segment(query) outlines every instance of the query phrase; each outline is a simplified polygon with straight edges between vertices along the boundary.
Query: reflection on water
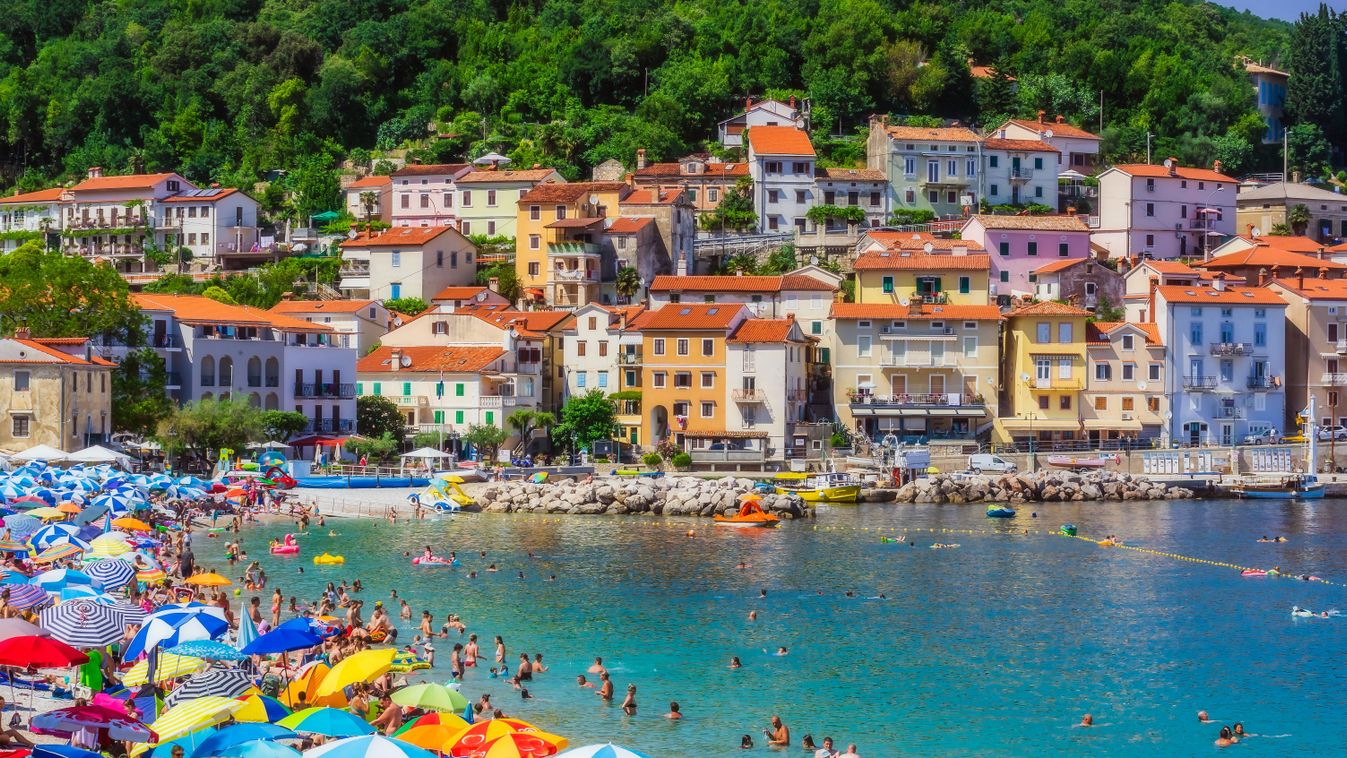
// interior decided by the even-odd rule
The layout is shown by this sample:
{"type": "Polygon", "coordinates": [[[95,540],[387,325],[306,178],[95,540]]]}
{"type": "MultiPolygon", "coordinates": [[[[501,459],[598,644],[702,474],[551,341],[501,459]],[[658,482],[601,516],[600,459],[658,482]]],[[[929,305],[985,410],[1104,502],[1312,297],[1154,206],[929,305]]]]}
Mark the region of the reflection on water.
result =
{"type": "MultiPolygon", "coordinates": [[[[519,652],[542,653],[553,670],[534,679],[530,702],[476,668],[462,687],[470,699],[489,691],[504,710],[571,737],[574,744],[611,739],[657,756],[736,755],[740,734],[759,735],[771,714],[780,713],[797,743],[804,734],[857,743],[867,757],[899,753],[1060,754],[1079,750],[1180,755],[1209,749],[1219,725],[1199,726],[1193,715],[1202,708],[1223,724],[1241,720],[1251,732],[1292,737],[1250,740],[1238,748],[1268,754],[1337,750],[1344,668],[1338,651],[1347,620],[1291,620],[1290,606],[1347,609],[1347,589],[1282,579],[1243,579],[1236,572],[1040,534],[1072,521],[1084,537],[1117,533],[1130,544],[1241,565],[1274,567],[1347,582],[1347,518],[1339,501],[1313,503],[1179,502],[1112,504],[1037,504],[1010,521],[987,520],[978,506],[870,506],[822,509],[819,519],[765,531],[718,528],[699,520],[468,515],[415,524],[334,520],[337,538],[314,526],[298,558],[269,555],[264,542],[285,530],[272,526],[246,530],[243,541],[285,594],[312,600],[327,580],[362,578],[368,607],[395,587],[416,612],[458,613],[485,644],[503,634],[512,666],[519,652]],[[603,655],[620,698],[628,683],[638,685],[639,714],[630,718],[574,684],[596,655],[603,655]],[[461,569],[412,567],[403,553],[426,545],[460,555],[461,569]],[[881,542],[876,529],[905,529],[916,546],[881,542]],[[310,558],[324,551],[346,555],[346,566],[314,567],[310,558]],[[686,717],[676,724],[660,718],[671,700],[678,700],[686,717]],[[1069,728],[1087,711],[1103,726],[1090,730],[1069,728]],[[1290,536],[1286,544],[1257,544],[1263,534],[1290,536]],[[959,543],[957,549],[931,550],[932,542],[959,543]],[[730,656],[742,657],[744,669],[729,670],[730,656]]],[[[435,678],[447,677],[448,640],[437,645],[441,659],[435,678]]],[[[401,643],[413,637],[415,621],[402,623],[401,643]]]]}

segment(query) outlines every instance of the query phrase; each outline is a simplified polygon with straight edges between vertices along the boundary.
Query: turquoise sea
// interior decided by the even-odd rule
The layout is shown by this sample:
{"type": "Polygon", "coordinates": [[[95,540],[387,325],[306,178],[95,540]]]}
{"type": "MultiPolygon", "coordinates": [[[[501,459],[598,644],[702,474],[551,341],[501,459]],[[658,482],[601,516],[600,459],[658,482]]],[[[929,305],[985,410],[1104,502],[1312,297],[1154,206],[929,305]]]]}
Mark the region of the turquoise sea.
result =
{"type": "MultiPolygon", "coordinates": [[[[1347,618],[1292,619],[1291,606],[1347,610],[1347,587],[1285,579],[1242,577],[1234,570],[1045,534],[1064,522],[1076,523],[1082,536],[1118,535],[1134,546],[1245,566],[1274,566],[1347,584],[1347,504],[1323,500],[1313,504],[1210,502],[1039,505],[1008,521],[986,519],[979,506],[873,506],[820,508],[819,518],[773,530],[732,530],[702,521],[658,518],[465,515],[415,523],[337,519],[301,538],[300,557],[271,556],[265,541],[286,531],[282,524],[248,527],[242,541],[285,594],[313,600],[328,580],[362,578],[367,612],[394,587],[419,612],[460,613],[490,661],[492,636],[503,634],[512,666],[520,651],[541,652],[552,670],[535,677],[528,702],[483,668],[471,669],[461,691],[474,700],[484,691],[505,711],[569,737],[574,745],[611,740],[659,757],[740,755],[739,736],[751,733],[763,753],[761,730],[778,713],[792,731],[794,754],[804,734],[856,743],[862,755],[1039,755],[1080,753],[1188,755],[1211,753],[1220,725],[1241,721],[1254,736],[1232,749],[1262,755],[1341,753],[1346,666],[1341,653],[1347,618]],[[638,714],[630,717],[574,683],[596,655],[604,657],[620,699],[628,683],[637,685],[638,714]],[[458,551],[463,568],[417,568],[402,554],[425,546],[458,551]],[[324,551],[345,555],[345,566],[314,567],[312,557],[324,551]],[[662,718],[671,699],[679,702],[686,717],[675,723],[662,718]],[[917,547],[879,541],[905,531],[917,547]],[[1264,534],[1290,537],[1284,544],[1258,544],[1264,534]],[[1087,711],[1098,727],[1073,728],[1087,711]],[[1207,710],[1216,723],[1198,724],[1197,711],[1207,710]],[[932,542],[957,543],[956,549],[930,550],[932,542]],[[743,669],[728,669],[731,655],[742,658],[743,669]]],[[[197,551],[200,561],[221,569],[222,541],[197,551]]],[[[435,643],[441,657],[430,678],[446,679],[450,640],[435,643]]],[[[403,622],[400,644],[411,640],[414,622],[403,622]]]]}

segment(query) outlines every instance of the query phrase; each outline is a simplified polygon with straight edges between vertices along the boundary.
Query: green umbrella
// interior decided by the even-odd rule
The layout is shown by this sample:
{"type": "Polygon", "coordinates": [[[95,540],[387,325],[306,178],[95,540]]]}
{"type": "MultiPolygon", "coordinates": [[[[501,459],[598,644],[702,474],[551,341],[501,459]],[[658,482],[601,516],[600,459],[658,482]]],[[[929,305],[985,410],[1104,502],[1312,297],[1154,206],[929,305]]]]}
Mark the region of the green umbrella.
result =
{"type": "Polygon", "coordinates": [[[403,688],[392,693],[391,700],[398,705],[429,710],[455,712],[460,711],[468,706],[467,698],[455,690],[438,683],[422,683],[403,688]]]}
{"type": "Polygon", "coordinates": [[[326,211],[314,215],[311,217],[314,222],[324,224],[332,222],[341,218],[341,214],[334,211],[326,211]]]}

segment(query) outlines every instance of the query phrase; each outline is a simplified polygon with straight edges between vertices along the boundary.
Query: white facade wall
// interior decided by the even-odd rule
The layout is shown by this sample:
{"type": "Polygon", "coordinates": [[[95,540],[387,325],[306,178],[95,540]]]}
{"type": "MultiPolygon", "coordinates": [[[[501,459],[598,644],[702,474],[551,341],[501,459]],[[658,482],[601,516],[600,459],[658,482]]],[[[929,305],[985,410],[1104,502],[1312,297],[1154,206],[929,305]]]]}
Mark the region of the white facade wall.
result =
{"type": "MultiPolygon", "coordinates": [[[[45,230],[58,231],[61,227],[59,207],[56,202],[28,203],[13,203],[8,206],[0,201],[0,235],[7,235],[11,233],[24,233],[39,234],[45,230]]],[[[13,239],[0,239],[0,252],[7,253],[12,251],[29,240],[17,238],[13,239]]],[[[39,244],[43,241],[38,237],[39,244]]]]}
{"type": "Polygon", "coordinates": [[[1145,177],[1133,176],[1115,168],[1101,174],[1099,199],[1100,225],[1091,240],[1108,249],[1111,258],[1139,255],[1161,258],[1200,255],[1205,238],[1210,240],[1213,247],[1222,237],[1234,235],[1236,222],[1235,204],[1237,187],[1233,182],[1191,179],[1180,176],[1145,177]],[[1218,214],[1201,214],[1203,208],[1217,210],[1218,214]],[[1217,233],[1220,237],[1207,235],[1208,231],[1217,233]]]}
{"type": "Polygon", "coordinates": [[[807,394],[805,345],[793,342],[771,343],[741,343],[730,340],[727,344],[726,373],[726,431],[766,431],[768,435],[769,459],[782,460],[796,421],[801,420],[807,394]]]}
{"type": "Polygon", "coordinates": [[[815,155],[757,155],[749,144],[749,173],[753,180],[754,206],[757,212],[760,232],[812,232],[815,226],[805,215],[809,208],[818,204],[814,175],[815,155]]]}
{"type": "Polygon", "coordinates": [[[984,158],[985,166],[981,182],[981,196],[989,205],[1012,204],[1043,204],[1056,208],[1058,193],[1058,155],[1050,152],[993,150],[988,149],[984,158]]]}
{"type": "MultiPolygon", "coordinates": [[[[609,332],[610,313],[597,307],[587,306],[576,311],[575,316],[574,334],[566,333],[563,344],[563,365],[565,377],[564,397],[583,395],[596,389],[608,394],[618,391],[620,383],[618,357],[619,345],[609,332]]],[[[639,334],[634,344],[640,345],[639,334]]]]}

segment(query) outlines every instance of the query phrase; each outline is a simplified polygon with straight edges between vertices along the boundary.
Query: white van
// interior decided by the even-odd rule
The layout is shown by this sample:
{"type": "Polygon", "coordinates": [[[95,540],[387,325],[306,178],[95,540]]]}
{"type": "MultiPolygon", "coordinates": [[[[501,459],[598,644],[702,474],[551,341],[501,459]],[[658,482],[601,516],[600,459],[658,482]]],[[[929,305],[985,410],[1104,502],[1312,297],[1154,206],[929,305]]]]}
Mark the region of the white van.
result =
{"type": "Polygon", "coordinates": [[[969,470],[978,473],[1017,473],[1017,467],[1014,463],[996,455],[988,454],[974,454],[969,457],[969,470]]]}

